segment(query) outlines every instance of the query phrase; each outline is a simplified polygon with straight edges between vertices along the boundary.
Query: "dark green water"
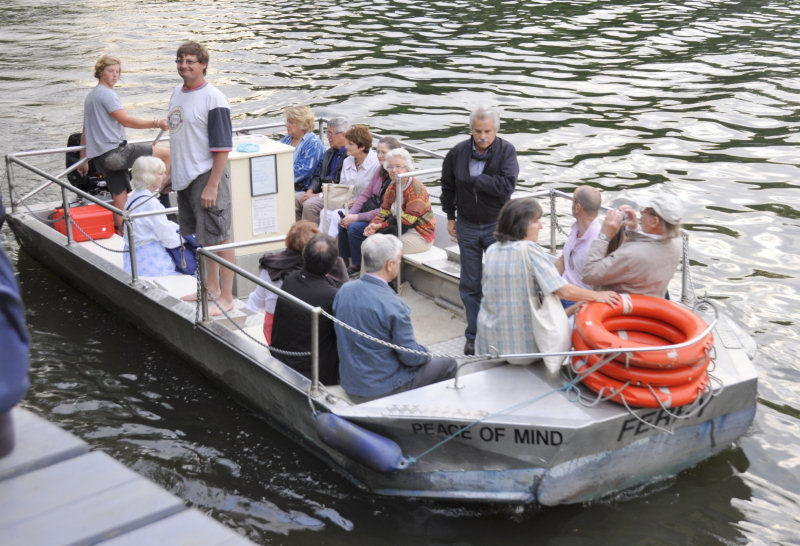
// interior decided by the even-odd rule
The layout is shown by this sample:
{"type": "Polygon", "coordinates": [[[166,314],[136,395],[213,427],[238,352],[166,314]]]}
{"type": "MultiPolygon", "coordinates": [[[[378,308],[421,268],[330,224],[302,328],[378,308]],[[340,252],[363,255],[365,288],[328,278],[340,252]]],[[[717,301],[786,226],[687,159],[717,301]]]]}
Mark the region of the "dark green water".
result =
{"type": "MultiPolygon", "coordinates": [[[[212,55],[208,78],[229,96],[237,126],[259,117],[279,119],[286,105],[309,104],[319,116],[341,115],[443,153],[466,135],[468,111],[483,102],[503,111],[501,134],[518,148],[525,185],[565,188],[588,182],[604,189],[608,203],[665,185],[684,199],[697,291],[710,293],[759,343],[760,402],[755,424],[737,446],[679,476],[599,503],[541,510],[414,503],[366,495],[247,410],[165,348],[76,292],[19,250],[7,228],[0,235],[17,263],[33,339],[31,389],[23,405],[72,431],[259,544],[793,544],[800,535],[800,396],[799,335],[800,272],[800,4],[791,1],[515,2],[226,2],[94,2],[48,3],[8,0],[0,6],[0,153],[64,145],[68,133],[80,128],[83,98],[94,83],[90,70],[98,55],[110,51],[123,58],[123,78],[116,88],[129,112],[144,117],[163,116],[171,90],[179,81],[172,61],[177,44],[189,36],[207,43],[212,55]]],[[[129,131],[131,139],[155,136],[148,131],[129,131]]]]}

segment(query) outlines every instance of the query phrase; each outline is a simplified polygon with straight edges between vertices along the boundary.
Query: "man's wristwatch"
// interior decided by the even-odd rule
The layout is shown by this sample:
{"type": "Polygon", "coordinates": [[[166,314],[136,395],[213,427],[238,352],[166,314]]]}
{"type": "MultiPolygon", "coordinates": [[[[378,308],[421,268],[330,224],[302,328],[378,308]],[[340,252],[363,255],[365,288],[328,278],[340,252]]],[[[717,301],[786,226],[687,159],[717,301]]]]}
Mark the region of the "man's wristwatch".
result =
{"type": "Polygon", "coordinates": [[[598,235],[598,239],[605,241],[609,241],[609,239],[604,233],[600,232],[598,235]]]}

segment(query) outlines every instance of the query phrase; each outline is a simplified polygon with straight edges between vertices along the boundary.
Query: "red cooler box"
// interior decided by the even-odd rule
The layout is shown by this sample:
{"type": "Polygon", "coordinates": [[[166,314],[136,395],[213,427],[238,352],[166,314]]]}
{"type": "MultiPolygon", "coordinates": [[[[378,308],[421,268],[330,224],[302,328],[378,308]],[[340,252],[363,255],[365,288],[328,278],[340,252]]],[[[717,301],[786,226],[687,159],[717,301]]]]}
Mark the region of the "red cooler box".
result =
{"type": "MultiPolygon", "coordinates": [[[[70,207],[70,216],[74,221],[87,235],[93,239],[103,239],[108,238],[114,235],[114,229],[113,214],[110,210],[95,204],[90,205],[70,207]]],[[[55,209],[53,217],[55,229],[66,236],[66,223],[64,217],[64,210],[61,208],[55,209]]],[[[78,243],[89,240],[73,225],[72,231],[74,240],[78,243]]]]}

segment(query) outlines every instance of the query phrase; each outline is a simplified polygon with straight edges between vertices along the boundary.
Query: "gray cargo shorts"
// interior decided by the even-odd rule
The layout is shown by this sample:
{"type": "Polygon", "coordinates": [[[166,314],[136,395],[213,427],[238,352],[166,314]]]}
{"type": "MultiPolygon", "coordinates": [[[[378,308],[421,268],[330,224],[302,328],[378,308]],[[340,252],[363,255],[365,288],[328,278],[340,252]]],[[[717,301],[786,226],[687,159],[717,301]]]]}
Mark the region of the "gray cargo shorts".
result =
{"type": "Polygon", "coordinates": [[[211,174],[210,170],[200,175],[192,181],[188,187],[177,192],[178,208],[178,221],[182,235],[194,234],[199,245],[204,246],[213,245],[231,239],[231,206],[230,175],[227,167],[221,177],[215,206],[207,209],[201,206],[201,195],[207,184],[211,174]]]}

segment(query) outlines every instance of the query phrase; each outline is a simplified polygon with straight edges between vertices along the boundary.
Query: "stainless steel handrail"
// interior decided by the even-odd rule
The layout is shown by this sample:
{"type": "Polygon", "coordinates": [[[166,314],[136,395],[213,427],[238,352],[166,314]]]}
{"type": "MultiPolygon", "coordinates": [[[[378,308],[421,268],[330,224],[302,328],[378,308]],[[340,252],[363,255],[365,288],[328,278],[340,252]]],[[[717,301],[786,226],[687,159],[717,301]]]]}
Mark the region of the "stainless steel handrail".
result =
{"type": "MultiPolygon", "coordinates": [[[[15,163],[44,178],[60,186],[65,190],[71,191],[84,199],[101,206],[111,211],[115,214],[125,217],[127,212],[117,208],[98,198],[84,191],[45,172],[38,168],[23,161],[12,155],[7,156],[7,164],[15,163]]],[[[65,193],[62,199],[65,210],[65,216],[67,215],[68,201],[65,193]]],[[[12,199],[12,207],[15,203],[12,199]]],[[[71,242],[71,237],[68,241],[71,242]]]]}

